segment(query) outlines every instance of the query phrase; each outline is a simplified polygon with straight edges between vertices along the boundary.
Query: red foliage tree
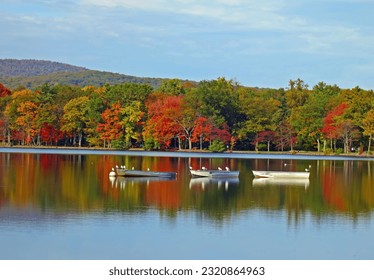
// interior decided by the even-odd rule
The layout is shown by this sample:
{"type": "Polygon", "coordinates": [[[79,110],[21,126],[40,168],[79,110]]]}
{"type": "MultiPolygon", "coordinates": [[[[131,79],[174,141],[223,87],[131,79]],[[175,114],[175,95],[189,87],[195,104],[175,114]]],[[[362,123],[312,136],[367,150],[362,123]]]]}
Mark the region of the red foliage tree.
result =
{"type": "Polygon", "coordinates": [[[63,133],[55,128],[52,124],[44,123],[43,122],[42,128],[41,126],[40,133],[41,141],[51,145],[54,143],[56,146],[58,142],[58,141],[63,138],[63,133]]]}
{"type": "Polygon", "coordinates": [[[327,113],[327,115],[324,119],[324,127],[322,128],[322,132],[327,139],[330,139],[331,143],[331,147],[333,146],[331,142],[339,136],[339,130],[341,130],[341,128],[340,124],[337,119],[344,114],[345,110],[349,107],[344,103],[342,103],[337,106],[327,113]]]}
{"type": "Polygon", "coordinates": [[[104,122],[98,124],[97,129],[100,135],[100,137],[104,142],[104,148],[108,142],[108,144],[109,148],[111,145],[111,141],[119,138],[122,132],[122,128],[120,122],[120,116],[121,106],[119,102],[117,102],[110,107],[112,108],[107,108],[101,115],[102,118],[104,122]]]}
{"type": "Polygon", "coordinates": [[[256,141],[259,143],[264,142],[268,143],[267,144],[267,150],[270,151],[270,143],[274,141],[276,138],[276,133],[273,131],[262,131],[258,133],[256,141]]]}
{"type": "Polygon", "coordinates": [[[210,139],[211,132],[213,126],[211,121],[208,119],[204,117],[198,117],[195,121],[195,127],[192,136],[192,141],[194,142],[198,142],[201,150],[203,146],[203,142],[211,140],[210,139]]]}
{"type": "Polygon", "coordinates": [[[2,84],[0,82],[0,97],[3,97],[11,95],[11,91],[2,84]]]}
{"type": "Polygon", "coordinates": [[[183,96],[171,96],[159,94],[155,94],[148,100],[147,105],[149,118],[146,127],[146,134],[149,134],[145,137],[151,137],[158,142],[161,147],[165,148],[169,148],[172,142],[173,138],[177,137],[181,139],[184,139],[183,129],[179,122],[183,116],[181,109],[181,104],[183,96]]]}

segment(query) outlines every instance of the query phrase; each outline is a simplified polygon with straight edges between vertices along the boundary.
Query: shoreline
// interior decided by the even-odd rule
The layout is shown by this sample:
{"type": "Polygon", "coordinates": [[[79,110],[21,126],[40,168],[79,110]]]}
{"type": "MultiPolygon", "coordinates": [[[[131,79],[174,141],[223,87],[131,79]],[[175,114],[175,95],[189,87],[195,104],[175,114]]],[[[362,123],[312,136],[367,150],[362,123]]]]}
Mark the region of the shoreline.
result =
{"type": "Polygon", "coordinates": [[[315,159],[338,160],[374,160],[374,156],[365,154],[360,155],[356,153],[342,154],[337,155],[335,154],[327,155],[323,153],[314,152],[298,151],[269,152],[265,151],[231,151],[219,153],[214,153],[209,151],[193,150],[157,151],[146,151],[142,149],[117,150],[97,147],[49,147],[43,146],[39,147],[31,146],[11,146],[13,147],[0,146],[0,153],[21,153],[44,154],[65,154],[88,155],[93,154],[102,155],[119,155],[142,156],[178,157],[194,157],[229,158],[242,158],[275,159],[279,159],[283,158],[288,159],[315,159]]]}

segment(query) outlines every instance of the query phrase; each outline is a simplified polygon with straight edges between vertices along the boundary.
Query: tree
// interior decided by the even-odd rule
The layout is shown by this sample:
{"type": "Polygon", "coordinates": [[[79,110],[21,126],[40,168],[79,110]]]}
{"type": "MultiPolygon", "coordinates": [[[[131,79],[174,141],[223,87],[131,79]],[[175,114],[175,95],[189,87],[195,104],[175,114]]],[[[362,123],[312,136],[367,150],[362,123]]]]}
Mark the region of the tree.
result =
{"type": "Polygon", "coordinates": [[[255,146],[255,150],[258,151],[258,133],[262,131],[268,130],[273,131],[276,129],[276,125],[280,117],[281,111],[281,103],[273,98],[265,98],[259,94],[248,92],[247,94],[242,96],[240,102],[240,107],[241,111],[245,116],[245,120],[239,124],[239,128],[237,131],[239,139],[244,139],[248,137],[252,134],[253,136],[255,146]]]}
{"type": "Polygon", "coordinates": [[[39,128],[36,121],[36,113],[39,106],[37,101],[38,97],[38,94],[26,89],[21,89],[21,90],[13,92],[7,105],[4,112],[4,116],[8,125],[8,142],[10,142],[12,137],[14,141],[15,140],[20,142],[20,144],[30,144],[39,131],[38,130],[39,128]],[[15,136],[15,138],[11,136],[15,136]]]}
{"type": "Polygon", "coordinates": [[[102,117],[103,123],[99,123],[97,127],[97,131],[99,132],[100,138],[103,142],[104,149],[107,145],[110,149],[112,141],[118,139],[122,133],[122,129],[120,121],[120,111],[122,110],[121,106],[119,102],[112,104],[111,108],[106,109],[101,115],[102,117]]]}
{"type": "Polygon", "coordinates": [[[350,120],[344,119],[344,113],[348,107],[348,105],[344,103],[340,103],[340,104],[327,113],[327,115],[324,120],[324,127],[321,129],[327,139],[330,139],[331,143],[331,148],[336,150],[336,139],[340,137],[344,138],[344,152],[348,152],[349,133],[352,128],[352,124],[350,120]],[[333,139],[335,144],[333,145],[333,139]]]}
{"type": "Polygon", "coordinates": [[[227,123],[230,129],[240,120],[242,116],[239,107],[239,102],[238,85],[234,81],[223,78],[219,78],[216,80],[200,82],[197,88],[192,92],[200,101],[200,105],[198,108],[200,116],[209,116],[218,127],[224,123],[227,123]]]}
{"type": "Polygon", "coordinates": [[[153,143],[155,141],[164,148],[169,148],[172,141],[179,134],[181,129],[179,125],[175,122],[175,117],[180,114],[180,104],[182,96],[169,96],[157,93],[150,96],[151,97],[147,100],[148,118],[143,135],[145,140],[152,139],[153,143]]]}
{"type": "Polygon", "coordinates": [[[11,95],[11,91],[2,84],[0,82],[0,98],[11,95]]]}
{"type": "Polygon", "coordinates": [[[371,150],[371,143],[373,138],[374,132],[374,109],[371,109],[366,115],[362,123],[362,126],[364,130],[363,134],[369,136],[368,148],[368,152],[372,151],[371,150]]]}
{"type": "Polygon", "coordinates": [[[326,115],[328,107],[332,99],[336,97],[339,93],[340,89],[335,86],[329,86],[322,82],[320,82],[313,88],[303,106],[296,107],[291,111],[290,122],[296,131],[298,136],[299,141],[303,141],[305,146],[309,149],[317,142],[317,151],[320,152],[321,148],[321,139],[323,139],[322,129],[324,125],[324,119],[326,115]]]}
{"type": "Polygon", "coordinates": [[[158,92],[163,93],[170,95],[184,95],[185,93],[185,91],[181,80],[177,79],[165,79],[167,80],[163,80],[161,85],[157,90],[158,92]]]}
{"type": "Polygon", "coordinates": [[[276,136],[275,132],[273,131],[261,131],[258,135],[258,139],[257,137],[256,142],[260,143],[262,142],[266,142],[267,146],[267,150],[269,153],[270,149],[270,144],[275,140],[276,136]]]}
{"type": "Polygon", "coordinates": [[[84,130],[86,126],[88,109],[87,105],[89,100],[88,96],[81,96],[83,97],[78,97],[71,100],[64,106],[64,114],[62,120],[63,124],[61,129],[69,135],[71,135],[72,140],[74,146],[78,138],[78,146],[81,147],[83,138],[84,130]]]}
{"type": "Polygon", "coordinates": [[[308,98],[308,85],[304,83],[304,81],[298,78],[297,80],[290,80],[289,83],[289,88],[286,92],[286,101],[289,108],[292,109],[296,107],[303,106],[307,100],[308,98]]]}
{"type": "Polygon", "coordinates": [[[6,141],[8,138],[8,142],[10,145],[10,135],[9,118],[3,114],[7,105],[10,101],[11,99],[10,94],[11,96],[11,91],[0,83],[0,141],[1,139],[4,145],[6,141]]]}
{"type": "Polygon", "coordinates": [[[27,144],[31,144],[34,140],[34,138],[38,131],[38,128],[35,121],[36,119],[36,113],[38,106],[37,104],[31,101],[27,101],[20,103],[18,108],[17,109],[18,115],[15,121],[19,128],[24,132],[26,137],[25,142],[27,144]]]}
{"type": "Polygon", "coordinates": [[[201,151],[203,148],[203,143],[206,141],[210,141],[210,137],[213,125],[213,121],[208,118],[204,117],[198,117],[195,121],[195,128],[192,135],[192,141],[195,142],[199,142],[199,146],[201,151]]]}
{"type": "Polygon", "coordinates": [[[61,131],[57,130],[53,125],[46,122],[46,123],[43,124],[40,130],[40,135],[41,141],[46,143],[48,146],[48,144],[52,145],[53,143],[56,145],[57,145],[59,140],[62,139],[63,135],[61,131]]]}
{"type": "Polygon", "coordinates": [[[121,116],[121,120],[120,123],[123,128],[125,140],[125,146],[130,148],[131,144],[131,139],[133,139],[139,141],[140,139],[141,132],[141,128],[139,126],[143,117],[145,113],[142,111],[142,107],[143,107],[140,101],[133,101],[133,102],[124,108],[120,109],[121,116]]]}

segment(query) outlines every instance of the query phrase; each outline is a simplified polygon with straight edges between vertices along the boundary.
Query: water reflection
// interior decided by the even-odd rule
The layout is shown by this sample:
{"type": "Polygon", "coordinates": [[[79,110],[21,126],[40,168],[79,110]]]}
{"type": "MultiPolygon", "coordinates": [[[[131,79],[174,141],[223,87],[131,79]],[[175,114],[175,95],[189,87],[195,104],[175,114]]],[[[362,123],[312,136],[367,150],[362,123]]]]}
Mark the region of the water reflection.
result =
{"type": "Polygon", "coordinates": [[[310,181],[309,179],[300,179],[294,178],[290,179],[282,178],[254,178],[252,182],[252,186],[255,187],[279,186],[294,186],[303,187],[306,189],[309,187],[310,181]]]}
{"type": "Polygon", "coordinates": [[[237,178],[226,178],[228,179],[222,178],[191,178],[190,181],[189,188],[192,189],[200,189],[205,190],[206,188],[213,187],[217,187],[218,189],[223,188],[227,191],[229,187],[234,187],[239,185],[239,179],[237,178]]]}
{"type": "Polygon", "coordinates": [[[19,209],[32,207],[36,209],[64,212],[114,211],[133,211],[147,207],[162,211],[166,209],[170,212],[197,210],[204,214],[213,213],[212,219],[234,216],[244,211],[273,209],[279,211],[287,211],[299,217],[308,212],[319,219],[325,215],[334,215],[341,212],[354,219],[363,213],[371,213],[374,208],[374,170],[373,161],[349,160],[312,160],[254,159],[175,157],[152,157],[109,155],[77,155],[9,153],[0,153],[0,211],[5,206],[19,209]],[[108,174],[113,166],[122,164],[140,169],[178,172],[178,177],[173,180],[154,178],[125,178],[121,177],[109,179],[108,174]],[[219,166],[227,166],[231,169],[240,171],[240,179],[191,179],[188,166],[215,168],[219,166]],[[310,166],[311,172],[310,180],[255,179],[252,174],[252,169],[271,170],[285,170],[294,171],[303,170],[310,166]]]}
{"type": "Polygon", "coordinates": [[[172,178],[154,177],[128,177],[119,176],[115,177],[109,177],[109,181],[111,182],[111,186],[114,188],[125,188],[125,187],[146,185],[148,188],[152,183],[156,182],[161,183],[165,183],[169,181],[176,181],[176,178],[172,178]]]}

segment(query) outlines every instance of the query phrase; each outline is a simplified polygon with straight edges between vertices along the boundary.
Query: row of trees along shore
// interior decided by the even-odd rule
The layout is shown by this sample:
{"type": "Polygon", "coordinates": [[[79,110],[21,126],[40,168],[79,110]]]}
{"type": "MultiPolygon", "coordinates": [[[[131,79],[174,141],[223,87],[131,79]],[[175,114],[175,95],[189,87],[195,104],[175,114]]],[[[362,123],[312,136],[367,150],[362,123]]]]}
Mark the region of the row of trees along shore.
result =
{"type": "Polygon", "coordinates": [[[371,154],[371,144],[374,133],[374,90],[364,90],[360,88],[344,89],[321,82],[311,88],[300,79],[290,80],[287,88],[273,89],[252,88],[241,86],[237,82],[223,78],[196,83],[186,82],[176,79],[165,80],[159,88],[155,89],[145,84],[126,83],[121,85],[87,86],[52,85],[46,84],[34,90],[21,87],[10,91],[0,83],[0,140],[3,146],[16,145],[91,147],[98,147],[119,149],[142,148],[147,150],[168,149],[198,149],[216,151],[232,150],[279,151],[315,151],[327,153],[347,153],[353,150],[371,154]]]}

